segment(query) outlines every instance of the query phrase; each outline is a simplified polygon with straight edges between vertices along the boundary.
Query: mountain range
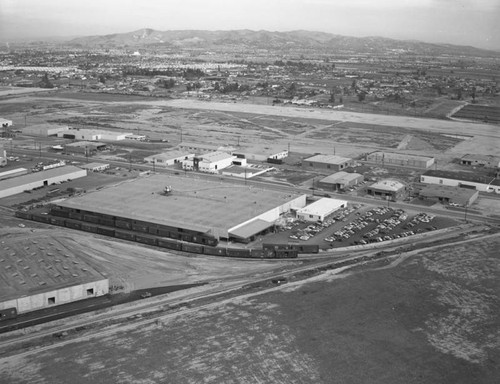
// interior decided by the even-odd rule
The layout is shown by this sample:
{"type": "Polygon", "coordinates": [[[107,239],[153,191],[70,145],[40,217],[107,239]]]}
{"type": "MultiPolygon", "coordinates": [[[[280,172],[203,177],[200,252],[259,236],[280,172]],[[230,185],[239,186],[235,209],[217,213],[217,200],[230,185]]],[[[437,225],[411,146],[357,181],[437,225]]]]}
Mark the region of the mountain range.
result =
{"type": "Polygon", "coordinates": [[[198,30],[178,30],[160,31],[146,28],[136,31],[126,33],[81,37],[67,41],[66,44],[87,47],[97,47],[106,48],[129,47],[135,49],[145,48],[176,47],[192,47],[211,48],[237,46],[247,48],[281,50],[318,49],[326,52],[349,53],[380,53],[390,51],[421,55],[441,55],[445,54],[475,56],[500,56],[500,52],[481,49],[469,46],[460,46],[448,44],[436,44],[417,41],[398,40],[380,37],[352,37],[320,32],[307,31],[301,30],[285,32],[276,32],[261,30],[257,31],[247,30],[214,31],[198,30]]]}

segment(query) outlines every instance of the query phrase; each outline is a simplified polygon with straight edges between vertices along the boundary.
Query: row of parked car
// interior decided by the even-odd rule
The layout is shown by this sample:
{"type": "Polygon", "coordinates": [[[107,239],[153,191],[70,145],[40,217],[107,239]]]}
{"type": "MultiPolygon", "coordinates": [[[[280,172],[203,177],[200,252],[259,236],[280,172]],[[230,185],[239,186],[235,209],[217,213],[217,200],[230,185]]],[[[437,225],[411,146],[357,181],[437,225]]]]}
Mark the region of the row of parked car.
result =
{"type": "MultiPolygon", "coordinates": [[[[347,240],[359,232],[372,223],[376,223],[375,227],[364,234],[359,240],[354,242],[354,244],[366,244],[370,242],[380,242],[413,235],[417,232],[423,231],[420,229],[413,231],[409,230],[398,234],[391,234],[396,228],[404,223],[408,219],[408,215],[401,209],[395,209],[388,207],[378,207],[369,210],[363,213],[358,213],[359,217],[336,232],[331,236],[324,238],[329,242],[347,240]],[[379,217],[385,215],[390,214],[388,217],[379,217]]],[[[419,214],[409,222],[413,227],[413,223],[424,222],[428,222],[435,217],[424,213],[419,214]]]]}

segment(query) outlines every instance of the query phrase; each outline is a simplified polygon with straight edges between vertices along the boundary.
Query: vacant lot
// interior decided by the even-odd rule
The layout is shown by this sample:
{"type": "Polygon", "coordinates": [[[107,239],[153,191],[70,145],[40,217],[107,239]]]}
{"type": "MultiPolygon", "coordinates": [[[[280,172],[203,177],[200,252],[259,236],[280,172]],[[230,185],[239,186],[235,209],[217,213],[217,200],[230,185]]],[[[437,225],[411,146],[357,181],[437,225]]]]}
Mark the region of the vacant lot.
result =
{"type": "Polygon", "coordinates": [[[497,251],[500,241],[497,237],[426,252],[393,267],[341,275],[327,274],[313,278],[308,282],[290,283],[253,299],[238,300],[165,318],[158,322],[132,331],[106,334],[95,340],[74,342],[48,350],[36,351],[22,357],[0,358],[0,381],[11,383],[93,383],[97,382],[144,383],[333,383],[441,383],[446,384],[497,383],[500,372],[500,344],[498,340],[500,329],[500,302],[499,297],[500,257],[497,251]]]}

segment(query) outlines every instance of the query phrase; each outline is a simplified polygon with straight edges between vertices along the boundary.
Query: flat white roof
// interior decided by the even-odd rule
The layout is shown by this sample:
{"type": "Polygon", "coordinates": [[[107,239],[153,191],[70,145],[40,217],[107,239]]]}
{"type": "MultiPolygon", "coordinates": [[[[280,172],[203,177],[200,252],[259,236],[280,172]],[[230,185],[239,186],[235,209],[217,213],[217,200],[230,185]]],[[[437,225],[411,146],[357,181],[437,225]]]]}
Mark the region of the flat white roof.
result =
{"type": "Polygon", "coordinates": [[[323,163],[336,164],[343,164],[343,163],[351,161],[351,160],[352,159],[334,155],[329,155],[319,154],[306,159],[304,160],[306,161],[319,162],[323,163]]]}
{"type": "Polygon", "coordinates": [[[322,198],[299,210],[298,212],[304,214],[320,216],[321,215],[327,215],[332,212],[338,209],[343,205],[347,204],[347,201],[343,200],[328,198],[322,198]]]}

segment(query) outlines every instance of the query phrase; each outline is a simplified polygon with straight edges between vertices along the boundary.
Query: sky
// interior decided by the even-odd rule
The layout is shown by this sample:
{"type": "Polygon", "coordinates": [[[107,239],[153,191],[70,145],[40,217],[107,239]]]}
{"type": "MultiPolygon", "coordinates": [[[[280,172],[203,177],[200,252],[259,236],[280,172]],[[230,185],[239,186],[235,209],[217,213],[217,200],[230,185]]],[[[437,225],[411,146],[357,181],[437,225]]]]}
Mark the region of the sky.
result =
{"type": "Polygon", "coordinates": [[[349,36],[378,36],[399,39],[473,46],[481,48],[500,50],[500,0],[0,0],[0,41],[13,41],[17,39],[42,39],[46,37],[74,37],[129,32],[144,28],[150,28],[163,31],[182,29],[224,30],[241,29],[280,31],[302,30],[320,31],[349,36]]]}

